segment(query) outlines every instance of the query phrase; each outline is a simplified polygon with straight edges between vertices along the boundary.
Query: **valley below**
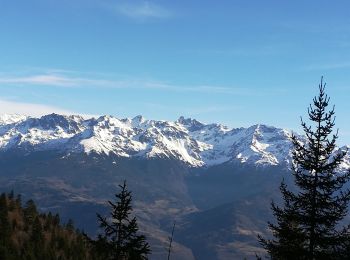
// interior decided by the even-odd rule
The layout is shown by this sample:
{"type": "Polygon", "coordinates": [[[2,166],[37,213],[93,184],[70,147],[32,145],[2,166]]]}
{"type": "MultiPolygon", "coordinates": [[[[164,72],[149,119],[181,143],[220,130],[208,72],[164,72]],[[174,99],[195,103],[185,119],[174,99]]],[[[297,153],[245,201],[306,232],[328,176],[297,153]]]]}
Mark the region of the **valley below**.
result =
{"type": "MultiPolygon", "coordinates": [[[[271,200],[279,202],[279,185],[283,177],[289,186],[293,187],[289,164],[289,153],[290,145],[287,131],[271,127],[257,125],[247,129],[229,129],[219,125],[205,125],[193,120],[186,120],[182,118],[176,122],[166,122],[144,121],[140,118],[124,121],[103,117],[98,119],[84,120],[80,118],[55,115],[50,115],[37,119],[22,118],[18,121],[14,120],[9,123],[3,122],[0,128],[0,191],[5,192],[13,191],[22,195],[23,201],[33,199],[43,212],[58,212],[64,222],[71,218],[77,227],[95,237],[99,232],[96,213],[108,216],[107,200],[114,200],[114,195],[119,192],[118,186],[126,179],[128,188],[132,191],[134,211],[142,232],[146,235],[152,250],[151,259],[163,259],[167,257],[168,238],[175,221],[174,243],[172,249],[171,259],[187,260],[198,259],[254,259],[256,254],[264,254],[257,240],[258,234],[269,236],[267,221],[273,219],[270,207],[271,200]],[[100,147],[111,148],[107,152],[100,147]],[[135,147],[141,147],[136,153],[135,147]]],[[[343,169],[348,169],[348,160],[343,164],[343,169]]]]}

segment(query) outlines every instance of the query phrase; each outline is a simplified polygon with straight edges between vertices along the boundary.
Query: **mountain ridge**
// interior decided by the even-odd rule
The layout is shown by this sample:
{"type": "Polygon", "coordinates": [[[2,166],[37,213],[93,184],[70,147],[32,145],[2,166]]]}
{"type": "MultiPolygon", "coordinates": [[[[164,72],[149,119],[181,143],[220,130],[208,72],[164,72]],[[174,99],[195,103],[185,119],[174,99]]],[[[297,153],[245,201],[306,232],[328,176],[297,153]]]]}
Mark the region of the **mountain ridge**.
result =
{"type": "MultiPolygon", "coordinates": [[[[289,171],[290,153],[292,145],[289,139],[291,132],[284,129],[259,124],[244,128],[231,128],[218,124],[205,124],[193,119],[180,118],[175,121],[164,121],[148,120],[140,116],[122,119],[111,116],[103,116],[96,118],[88,118],[50,114],[39,118],[22,116],[0,116],[0,161],[2,172],[0,179],[0,187],[4,192],[14,190],[25,198],[33,198],[41,210],[57,212],[65,220],[72,219],[91,235],[97,235],[96,212],[107,214],[105,201],[110,200],[119,184],[124,180],[128,180],[128,186],[133,192],[135,214],[140,222],[140,226],[148,236],[153,247],[152,260],[164,259],[167,253],[164,249],[175,219],[177,224],[174,259],[218,259],[223,260],[237,258],[255,259],[255,253],[261,251],[256,238],[256,233],[268,235],[266,222],[271,219],[269,201],[279,199],[278,187],[283,178],[292,187],[292,176],[289,171]]],[[[348,152],[342,169],[350,169],[350,157],[348,152]]]]}
{"type": "MultiPolygon", "coordinates": [[[[292,145],[290,141],[291,131],[262,124],[258,124],[245,128],[230,128],[221,124],[205,124],[194,119],[181,116],[177,121],[148,120],[140,115],[133,118],[127,118],[121,119],[111,116],[104,115],[97,118],[84,118],[78,115],[69,115],[49,114],[38,118],[19,115],[0,115],[0,151],[16,149],[23,149],[27,151],[59,150],[66,153],[79,152],[104,154],[109,155],[110,153],[123,157],[137,157],[148,158],[157,157],[174,158],[192,167],[206,167],[228,162],[236,162],[258,166],[271,165],[289,165],[291,161],[291,153],[292,145]]],[[[350,167],[350,157],[348,155],[343,167],[350,167]]]]}

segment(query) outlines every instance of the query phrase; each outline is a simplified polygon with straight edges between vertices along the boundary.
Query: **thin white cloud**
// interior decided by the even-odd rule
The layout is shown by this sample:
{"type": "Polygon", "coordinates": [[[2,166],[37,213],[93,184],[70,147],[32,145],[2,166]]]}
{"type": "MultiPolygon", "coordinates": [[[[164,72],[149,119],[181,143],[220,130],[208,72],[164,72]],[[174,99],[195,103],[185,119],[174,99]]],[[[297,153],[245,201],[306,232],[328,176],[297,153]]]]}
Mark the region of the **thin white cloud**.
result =
{"type": "Polygon", "coordinates": [[[315,64],[309,65],[304,67],[304,70],[308,71],[319,70],[329,70],[340,69],[349,68],[350,66],[350,62],[339,62],[337,63],[327,63],[315,64]]]}
{"type": "Polygon", "coordinates": [[[0,76],[0,83],[16,85],[42,85],[46,86],[65,87],[93,86],[112,86],[117,83],[112,81],[95,79],[83,78],[68,76],[64,75],[44,74],[37,74],[39,75],[25,76],[18,76],[12,77],[0,76]]]}
{"type": "Polygon", "coordinates": [[[78,114],[71,111],[64,109],[58,107],[40,104],[21,102],[2,99],[0,99],[0,108],[1,114],[18,114],[30,116],[40,116],[52,113],[63,114],[67,115],[78,114]]]}
{"type": "Polygon", "coordinates": [[[258,47],[254,46],[242,48],[222,49],[197,49],[187,50],[183,51],[186,53],[190,53],[198,55],[223,56],[237,56],[246,57],[267,56],[271,56],[281,54],[283,49],[285,49],[289,47],[286,45],[278,45],[274,44],[274,45],[270,44],[272,45],[260,46],[258,47]]]}
{"type": "Polygon", "coordinates": [[[77,81],[76,79],[71,79],[60,76],[50,75],[34,75],[36,76],[22,77],[8,77],[0,78],[0,83],[17,84],[22,85],[20,84],[39,85],[48,85],[61,87],[78,86],[77,81]]]}
{"type": "Polygon", "coordinates": [[[0,73],[0,83],[9,85],[24,86],[30,85],[31,86],[40,86],[63,87],[91,87],[114,88],[144,88],[155,89],[170,88],[170,85],[154,81],[145,80],[137,79],[115,80],[111,80],[99,79],[87,77],[81,77],[70,74],[63,74],[39,73],[39,74],[23,76],[8,76],[0,73]]]}
{"type": "Polygon", "coordinates": [[[65,75],[49,74],[36,74],[38,75],[22,76],[8,76],[0,75],[0,84],[19,86],[35,86],[58,87],[95,87],[104,88],[137,89],[154,89],[180,92],[187,91],[191,92],[212,93],[237,94],[246,94],[247,90],[243,88],[202,85],[189,86],[183,85],[176,85],[158,81],[138,79],[110,80],[89,78],[85,76],[85,78],[73,76],[69,74],[65,75]]]}
{"type": "Polygon", "coordinates": [[[170,12],[166,9],[162,7],[148,1],[142,1],[134,3],[126,2],[119,3],[116,7],[117,12],[122,15],[135,19],[156,18],[167,18],[171,16],[170,12]]]}
{"type": "Polygon", "coordinates": [[[283,89],[271,89],[263,91],[255,88],[240,87],[232,86],[200,85],[180,85],[154,80],[138,78],[124,78],[119,80],[101,79],[101,74],[97,79],[96,75],[85,75],[81,73],[62,73],[61,74],[55,73],[40,73],[22,76],[14,75],[7,75],[0,72],[0,84],[4,86],[11,86],[24,87],[28,86],[33,87],[46,87],[79,88],[81,87],[113,89],[143,89],[178,92],[191,92],[208,94],[223,94],[244,96],[249,95],[259,96],[266,95],[283,94],[283,89]]]}

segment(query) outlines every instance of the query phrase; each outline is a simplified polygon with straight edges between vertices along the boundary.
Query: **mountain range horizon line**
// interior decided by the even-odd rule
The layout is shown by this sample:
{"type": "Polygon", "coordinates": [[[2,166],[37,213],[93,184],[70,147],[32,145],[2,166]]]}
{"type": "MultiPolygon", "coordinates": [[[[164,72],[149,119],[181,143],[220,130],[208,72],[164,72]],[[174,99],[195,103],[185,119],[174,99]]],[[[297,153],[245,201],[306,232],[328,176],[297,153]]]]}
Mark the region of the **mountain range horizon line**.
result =
{"type": "MultiPolygon", "coordinates": [[[[290,139],[292,134],[297,135],[302,141],[304,137],[290,130],[262,124],[256,124],[249,127],[232,128],[216,123],[206,124],[194,119],[181,116],[176,121],[156,120],[147,120],[141,115],[130,118],[121,119],[110,115],[104,115],[97,118],[93,117],[87,119],[79,115],[64,115],[54,113],[38,117],[25,116],[20,114],[10,115],[0,115],[0,151],[4,151],[16,149],[28,152],[48,150],[59,150],[63,152],[76,152],[114,154],[121,157],[174,158],[195,167],[218,165],[227,162],[237,162],[251,164],[257,166],[286,164],[290,166],[292,145],[290,139]]],[[[346,168],[350,167],[350,155],[346,164],[346,168]]],[[[345,145],[337,148],[343,150],[349,147],[345,145]]]]}

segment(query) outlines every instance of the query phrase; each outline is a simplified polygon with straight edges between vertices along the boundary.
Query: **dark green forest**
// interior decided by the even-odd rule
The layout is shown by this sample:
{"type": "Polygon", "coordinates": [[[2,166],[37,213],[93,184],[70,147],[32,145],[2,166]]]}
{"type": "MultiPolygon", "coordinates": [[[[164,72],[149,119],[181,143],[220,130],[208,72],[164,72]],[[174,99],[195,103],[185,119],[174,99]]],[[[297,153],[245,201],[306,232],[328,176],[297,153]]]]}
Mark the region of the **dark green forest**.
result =
{"type": "Polygon", "coordinates": [[[33,200],[28,201],[22,205],[21,196],[15,196],[12,192],[8,194],[2,193],[0,197],[0,259],[85,259],[93,259],[89,245],[87,244],[83,235],[80,231],[75,229],[72,221],[68,221],[66,224],[62,224],[58,214],[44,213],[39,213],[33,200]]]}
{"type": "Polygon", "coordinates": [[[108,202],[112,208],[110,216],[112,220],[107,220],[107,218],[97,214],[100,225],[105,231],[103,234],[99,234],[96,240],[75,228],[73,223],[70,219],[66,224],[61,223],[59,214],[43,213],[39,213],[33,200],[28,200],[23,206],[20,195],[14,196],[13,192],[8,194],[2,193],[0,197],[0,259],[3,260],[21,259],[26,260],[45,260],[58,259],[62,260],[97,259],[132,259],[137,260],[148,259],[148,255],[151,251],[144,235],[139,235],[137,221],[135,217],[131,217],[132,209],[131,203],[132,199],[131,194],[126,187],[125,181],[120,193],[115,195],[116,202],[108,202]]]}

